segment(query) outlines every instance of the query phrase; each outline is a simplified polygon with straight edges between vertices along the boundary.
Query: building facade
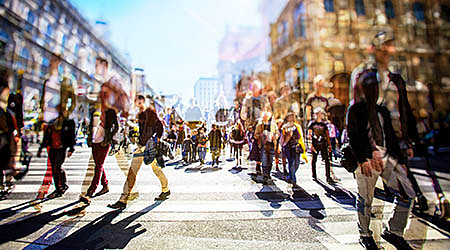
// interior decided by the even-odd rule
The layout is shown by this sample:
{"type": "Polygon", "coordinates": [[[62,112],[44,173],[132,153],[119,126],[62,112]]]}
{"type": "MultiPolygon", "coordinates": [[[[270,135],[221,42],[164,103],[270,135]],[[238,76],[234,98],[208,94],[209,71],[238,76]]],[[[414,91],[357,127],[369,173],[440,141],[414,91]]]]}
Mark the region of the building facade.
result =
{"type": "Polygon", "coordinates": [[[203,112],[207,112],[213,109],[215,101],[219,94],[219,83],[217,78],[210,77],[208,78],[204,77],[200,77],[196,82],[194,86],[194,97],[197,101],[203,112]]]}
{"type": "Polygon", "coordinates": [[[435,110],[447,110],[449,106],[450,76],[450,1],[438,0],[291,0],[287,4],[275,23],[271,24],[271,30],[270,34],[272,51],[269,58],[272,64],[272,76],[274,88],[278,90],[280,82],[285,81],[291,82],[295,87],[304,89],[305,95],[313,91],[311,82],[316,75],[321,74],[330,81],[330,95],[340,99],[344,104],[348,104],[349,98],[349,84],[350,74],[353,69],[368,58],[369,50],[374,33],[374,27],[389,27],[394,31],[396,39],[395,43],[397,52],[392,59],[390,69],[403,75],[408,84],[410,101],[417,113],[420,108],[431,110],[427,95],[433,95],[432,105],[435,110]],[[297,75],[301,83],[297,87],[297,75]]]}
{"type": "MultiPolygon", "coordinates": [[[[56,56],[60,58],[60,63],[58,67],[58,75],[60,79],[64,76],[69,77],[78,93],[76,111],[79,118],[85,115],[88,109],[88,104],[96,99],[99,91],[101,82],[105,80],[99,72],[96,58],[101,57],[107,59],[109,63],[107,71],[111,74],[117,74],[122,78],[125,90],[129,93],[130,87],[131,68],[128,61],[123,59],[121,55],[109,44],[96,34],[94,29],[70,2],[66,0],[0,0],[0,66],[14,73],[10,82],[12,84],[11,89],[15,89],[15,80],[18,70],[24,70],[23,91],[25,104],[39,99],[42,92],[42,84],[48,76],[51,58],[56,56]]],[[[49,91],[57,100],[59,93],[58,85],[49,91]]],[[[26,109],[32,108],[25,105],[26,109]]]]}

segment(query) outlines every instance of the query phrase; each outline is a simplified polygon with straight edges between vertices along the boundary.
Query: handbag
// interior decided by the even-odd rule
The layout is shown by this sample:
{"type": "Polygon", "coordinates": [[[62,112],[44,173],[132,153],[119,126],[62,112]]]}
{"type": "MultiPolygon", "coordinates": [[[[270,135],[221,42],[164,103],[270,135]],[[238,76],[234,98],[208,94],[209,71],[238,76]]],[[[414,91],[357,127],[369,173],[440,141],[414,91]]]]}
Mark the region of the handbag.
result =
{"type": "Polygon", "coordinates": [[[157,151],[157,147],[156,137],[152,137],[147,141],[144,152],[144,163],[147,165],[153,162],[153,161],[156,157],[158,152],[157,151]]]}
{"type": "Polygon", "coordinates": [[[341,148],[342,158],[340,162],[341,162],[341,166],[345,168],[348,172],[352,173],[357,169],[357,165],[358,166],[356,157],[350,144],[348,143],[344,143],[341,148]]]}

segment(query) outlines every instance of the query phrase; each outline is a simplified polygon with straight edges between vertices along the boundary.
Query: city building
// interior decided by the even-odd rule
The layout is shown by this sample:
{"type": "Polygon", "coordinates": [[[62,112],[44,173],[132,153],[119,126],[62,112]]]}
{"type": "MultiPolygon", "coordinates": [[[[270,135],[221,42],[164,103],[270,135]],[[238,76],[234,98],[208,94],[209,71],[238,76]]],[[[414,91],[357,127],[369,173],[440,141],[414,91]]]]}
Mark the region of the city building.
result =
{"type": "Polygon", "coordinates": [[[156,92],[150,85],[147,81],[146,75],[144,69],[140,68],[134,68],[134,69],[131,76],[131,97],[134,101],[135,96],[139,94],[152,98],[156,98],[158,95],[156,92]]]}
{"type": "Polygon", "coordinates": [[[208,112],[213,109],[214,105],[214,104],[219,93],[219,83],[217,78],[211,77],[208,78],[204,77],[200,77],[196,82],[194,86],[194,97],[197,101],[203,112],[208,112]]]}
{"type": "MultiPolygon", "coordinates": [[[[99,74],[96,57],[101,57],[108,61],[108,75],[119,75],[123,82],[125,91],[129,94],[130,86],[131,68],[128,61],[124,59],[111,45],[96,34],[95,30],[71,3],[66,0],[1,0],[0,5],[0,66],[14,73],[10,82],[12,84],[11,89],[15,89],[15,80],[18,70],[24,70],[23,92],[24,98],[24,104],[41,97],[43,81],[48,77],[51,58],[60,57],[61,62],[58,67],[59,80],[64,76],[71,78],[74,86],[78,91],[76,114],[79,118],[85,116],[90,102],[96,100],[101,83],[105,74],[99,74]]],[[[59,85],[50,90],[57,100],[59,93],[59,85]]]]}
{"type": "Polygon", "coordinates": [[[331,81],[329,94],[341,100],[343,104],[348,104],[349,98],[349,82],[351,71],[359,64],[367,59],[372,39],[375,33],[374,28],[390,27],[395,33],[396,54],[392,59],[391,70],[402,74],[407,81],[409,90],[408,97],[416,113],[421,109],[431,110],[427,96],[433,96],[431,104],[435,110],[445,111],[449,108],[450,74],[450,44],[449,40],[450,22],[450,6],[449,1],[433,0],[291,0],[287,4],[276,21],[271,26],[270,34],[272,51],[269,58],[272,64],[272,75],[274,87],[277,90],[281,81],[288,81],[296,87],[301,87],[306,95],[312,92],[312,80],[316,75],[321,74],[331,81]],[[296,81],[298,75],[302,85],[297,86],[296,81]]]}

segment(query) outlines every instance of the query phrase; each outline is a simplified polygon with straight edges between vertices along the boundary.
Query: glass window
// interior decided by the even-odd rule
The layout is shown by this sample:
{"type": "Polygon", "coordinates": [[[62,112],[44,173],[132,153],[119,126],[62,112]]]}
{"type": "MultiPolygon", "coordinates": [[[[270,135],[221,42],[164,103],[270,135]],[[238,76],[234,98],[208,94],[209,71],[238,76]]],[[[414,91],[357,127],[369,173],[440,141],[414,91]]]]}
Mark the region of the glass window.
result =
{"type": "Polygon", "coordinates": [[[23,48],[21,52],[20,56],[26,59],[29,59],[30,58],[30,54],[28,49],[27,48],[23,48]]]}
{"type": "Polygon", "coordinates": [[[391,0],[388,0],[384,2],[386,16],[388,19],[392,19],[395,18],[395,12],[393,4],[391,0]]]}
{"type": "Polygon", "coordinates": [[[334,0],[324,0],[324,8],[326,12],[334,12],[334,0]]]}
{"type": "Polygon", "coordinates": [[[447,5],[443,5],[443,4],[439,7],[441,7],[441,18],[446,21],[449,22],[450,22],[450,7],[447,5]]]}
{"type": "Polygon", "coordinates": [[[28,12],[27,21],[28,23],[33,24],[34,24],[35,17],[32,11],[31,10],[28,12]]]}
{"type": "Polygon", "coordinates": [[[67,41],[67,36],[65,35],[63,35],[61,45],[62,43],[62,47],[65,47],[65,45],[67,41]]]}
{"type": "Polygon", "coordinates": [[[46,34],[48,35],[46,36],[51,36],[53,31],[53,28],[51,24],[48,24],[46,34]]]}
{"type": "Polygon", "coordinates": [[[420,2],[415,2],[413,5],[413,9],[414,15],[417,21],[425,21],[425,17],[424,4],[420,2]]]}
{"type": "Polygon", "coordinates": [[[355,10],[357,14],[357,15],[362,16],[366,15],[365,7],[364,2],[363,0],[355,0],[355,10]]]}
{"type": "Polygon", "coordinates": [[[294,32],[295,37],[305,37],[306,35],[305,29],[306,31],[305,22],[305,17],[304,15],[306,11],[305,12],[305,8],[303,2],[301,2],[297,7],[294,14],[294,21],[295,25],[294,32]]]}

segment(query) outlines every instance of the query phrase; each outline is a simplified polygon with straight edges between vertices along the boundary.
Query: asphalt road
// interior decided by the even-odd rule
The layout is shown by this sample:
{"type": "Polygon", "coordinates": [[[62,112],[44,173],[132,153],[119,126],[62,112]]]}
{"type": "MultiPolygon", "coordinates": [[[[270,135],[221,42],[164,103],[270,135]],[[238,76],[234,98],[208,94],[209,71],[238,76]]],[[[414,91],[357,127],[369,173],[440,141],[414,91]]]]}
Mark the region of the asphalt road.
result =
{"type": "MultiPolygon", "coordinates": [[[[172,195],[168,200],[161,202],[153,201],[160,191],[160,185],[149,166],[143,165],[137,177],[137,196],[124,211],[111,210],[105,206],[119,199],[128,169],[129,159],[122,155],[108,156],[104,166],[109,183],[110,193],[91,199],[91,204],[87,207],[78,201],[79,195],[87,189],[93,174],[93,163],[90,159],[90,149],[78,147],[72,157],[66,160],[65,165],[69,188],[63,197],[44,201],[37,205],[32,202],[41,186],[47,167],[45,153],[42,158],[34,157],[28,174],[22,181],[18,181],[15,188],[6,200],[0,201],[0,249],[43,249],[48,247],[56,249],[347,249],[362,249],[358,242],[358,234],[356,222],[355,200],[357,196],[356,183],[352,175],[337,166],[333,171],[342,181],[335,185],[326,184],[323,165],[318,167],[319,182],[312,181],[310,164],[302,164],[297,174],[299,189],[283,181],[281,174],[274,169],[272,173],[274,184],[264,186],[250,175],[254,170],[254,165],[245,161],[241,169],[233,170],[234,162],[226,161],[224,155],[219,169],[198,169],[198,162],[185,167],[173,161],[164,168],[172,195]]],[[[448,224],[432,224],[425,218],[412,215],[404,236],[415,249],[450,249],[448,224]]],[[[386,249],[396,249],[378,237],[392,210],[394,204],[375,198],[372,226],[378,244],[386,249]]],[[[437,199],[429,177],[424,174],[417,177],[420,185],[431,203],[428,213],[433,215],[437,199]]],[[[450,189],[450,174],[438,173],[439,182],[446,195],[450,189]]],[[[37,147],[30,147],[34,152],[37,147]]],[[[54,189],[51,185],[50,192],[54,189]]]]}

